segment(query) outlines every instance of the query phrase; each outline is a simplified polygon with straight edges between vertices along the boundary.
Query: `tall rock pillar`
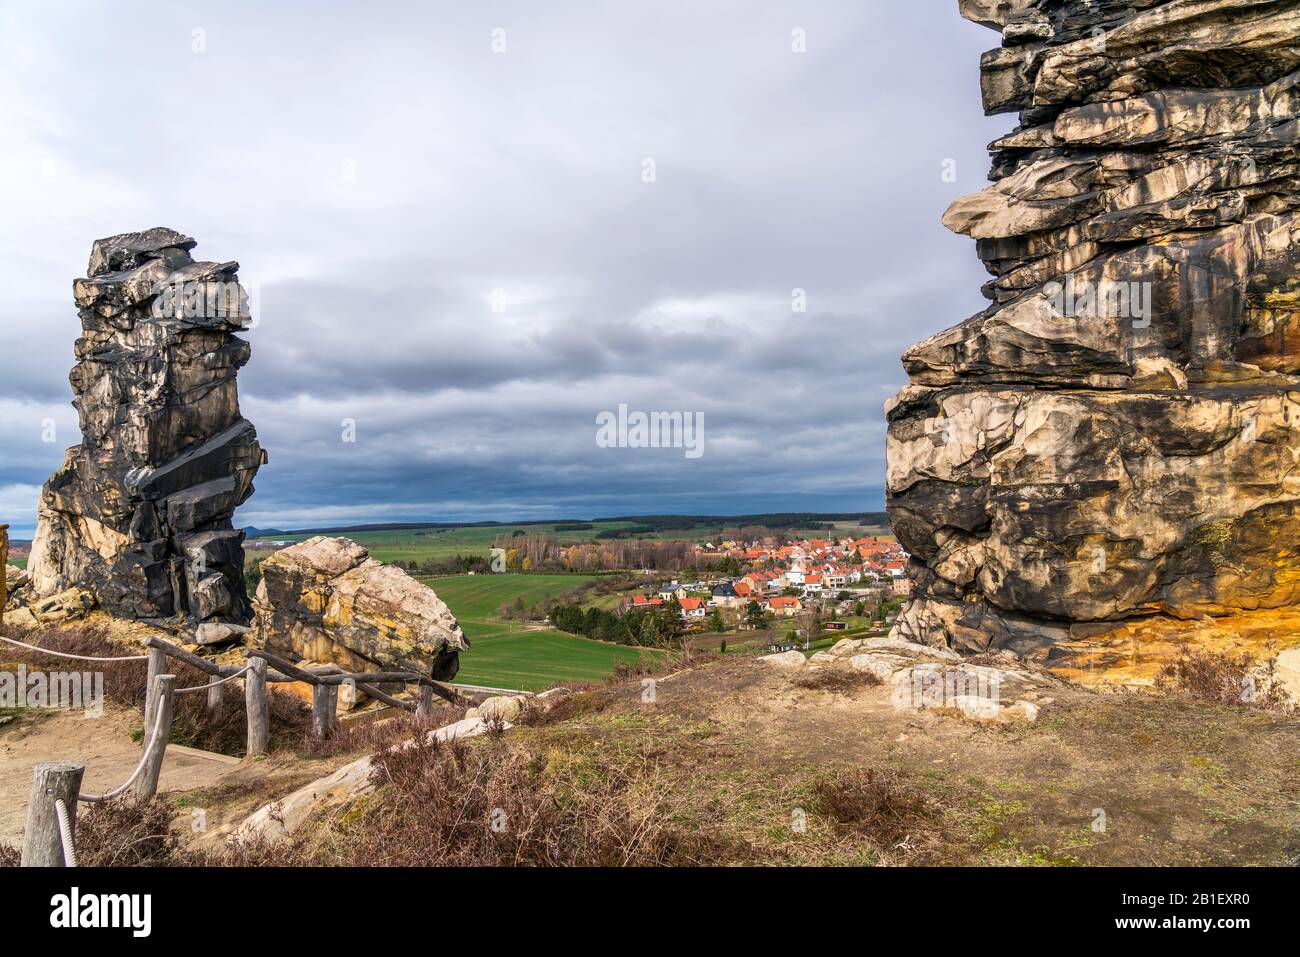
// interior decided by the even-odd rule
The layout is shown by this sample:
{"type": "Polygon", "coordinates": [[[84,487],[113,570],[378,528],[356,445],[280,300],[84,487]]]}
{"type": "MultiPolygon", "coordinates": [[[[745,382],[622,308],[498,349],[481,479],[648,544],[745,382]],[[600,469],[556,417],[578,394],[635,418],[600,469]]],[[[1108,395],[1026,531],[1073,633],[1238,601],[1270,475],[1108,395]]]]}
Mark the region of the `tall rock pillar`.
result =
{"type": "Polygon", "coordinates": [[[42,490],[29,567],[35,595],[46,596],[75,585],[91,591],[105,610],[123,617],[247,622],[251,616],[243,575],[243,533],[232,527],[233,510],[253,493],[253,476],[266,459],[252,424],[240,415],[235,376],[251,355],[248,343],[234,334],[249,324],[247,298],[237,279],[238,263],[195,262],[189,254],[197,242],[171,229],[155,228],[101,239],[93,245],[86,279],[76,279],[73,289],[83,331],[74,348],[77,361],[70,375],[82,438],[42,490]]]}

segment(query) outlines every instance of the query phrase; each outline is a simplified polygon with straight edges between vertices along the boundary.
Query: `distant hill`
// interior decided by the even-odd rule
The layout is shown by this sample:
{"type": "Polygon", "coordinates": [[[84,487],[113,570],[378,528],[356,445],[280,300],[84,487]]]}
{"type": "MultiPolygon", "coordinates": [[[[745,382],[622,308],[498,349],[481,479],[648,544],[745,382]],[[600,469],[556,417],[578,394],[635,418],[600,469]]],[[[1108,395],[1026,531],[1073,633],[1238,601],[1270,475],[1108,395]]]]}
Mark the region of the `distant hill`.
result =
{"type": "Polygon", "coordinates": [[[247,527],[243,529],[249,538],[263,538],[292,534],[342,534],[360,532],[509,527],[514,528],[544,525],[567,525],[618,522],[632,522],[651,530],[687,529],[702,526],[766,526],[772,528],[806,528],[835,523],[854,522],[865,526],[888,525],[887,513],[881,512],[816,513],[794,512],[739,515],[637,515],[589,519],[572,517],[507,521],[399,523],[385,523],[293,529],[247,527]]]}

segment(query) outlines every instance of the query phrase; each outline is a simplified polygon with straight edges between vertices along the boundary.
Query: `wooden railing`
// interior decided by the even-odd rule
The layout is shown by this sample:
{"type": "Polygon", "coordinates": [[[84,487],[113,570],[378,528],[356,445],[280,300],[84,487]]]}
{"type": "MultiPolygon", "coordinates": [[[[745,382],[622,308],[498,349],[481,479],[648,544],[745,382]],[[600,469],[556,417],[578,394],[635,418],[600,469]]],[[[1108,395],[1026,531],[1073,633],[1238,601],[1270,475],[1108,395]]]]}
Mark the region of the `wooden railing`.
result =
{"type": "MultiPolygon", "coordinates": [[[[21,866],[76,866],[74,839],[77,803],[95,803],[127,796],[135,800],[148,800],[155,796],[172,725],[174,694],[207,691],[207,708],[221,709],[225,683],[243,678],[247,721],[246,759],[267,753],[270,734],[269,683],[304,682],[312,687],[312,734],[326,739],[336,727],[338,690],[345,683],[388,705],[423,715],[432,715],[434,694],[456,704],[459,699],[455,689],[421,674],[403,671],[349,673],[334,665],[303,669],[272,653],[258,649],[243,649],[247,663],[242,667],[220,664],[190,653],[159,637],[146,640],[147,655],[118,659],[100,659],[55,652],[49,653],[84,660],[137,660],[146,656],[148,664],[144,722],[145,733],[140,764],[124,784],[101,795],[81,794],[80,787],[86,765],[60,761],[39,763],[35,768],[21,858],[21,866]],[[174,675],[167,673],[168,659],[178,660],[216,679],[207,684],[176,689],[174,675]],[[415,701],[400,700],[375,685],[399,682],[418,685],[415,701]]],[[[34,648],[2,636],[0,640],[34,648]]]]}

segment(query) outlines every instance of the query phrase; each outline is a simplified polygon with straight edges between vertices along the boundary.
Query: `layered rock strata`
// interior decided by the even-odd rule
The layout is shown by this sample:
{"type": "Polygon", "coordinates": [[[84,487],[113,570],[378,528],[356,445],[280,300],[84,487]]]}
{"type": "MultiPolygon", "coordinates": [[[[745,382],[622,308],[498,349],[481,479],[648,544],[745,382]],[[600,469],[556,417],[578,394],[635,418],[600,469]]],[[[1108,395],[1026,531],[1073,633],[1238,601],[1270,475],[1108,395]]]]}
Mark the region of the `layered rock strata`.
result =
{"type": "Polygon", "coordinates": [[[247,622],[250,610],[244,587],[242,533],[232,527],[233,512],[253,491],[253,476],[266,460],[253,425],[240,415],[235,375],[251,355],[248,343],[235,334],[249,324],[247,298],[237,280],[238,262],[195,262],[190,254],[196,240],[170,229],[155,228],[101,239],[93,244],[86,278],[75,280],[73,290],[83,331],[75,346],[77,362],[70,375],[82,438],[42,489],[29,567],[33,594],[45,598],[75,586],[89,590],[106,611],[129,619],[182,617],[197,622],[247,622]]]}
{"type": "Polygon", "coordinates": [[[897,536],[910,553],[915,595],[897,625],[897,637],[972,651],[994,648],[1053,653],[1072,640],[1095,637],[1136,620],[1178,622],[1289,607],[1300,602],[1300,280],[1296,267],[1300,214],[1300,0],[961,0],[962,15],[1002,31],[1003,44],[982,59],[984,105],[989,113],[1019,111],[1017,128],[992,144],[992,186],[952,203],[943,222],[973,239],[991,278],[982,291],[991,305],[969,319],[910,348],[902,358],[911,382],[888,405],[887,504],[897,536]]]}

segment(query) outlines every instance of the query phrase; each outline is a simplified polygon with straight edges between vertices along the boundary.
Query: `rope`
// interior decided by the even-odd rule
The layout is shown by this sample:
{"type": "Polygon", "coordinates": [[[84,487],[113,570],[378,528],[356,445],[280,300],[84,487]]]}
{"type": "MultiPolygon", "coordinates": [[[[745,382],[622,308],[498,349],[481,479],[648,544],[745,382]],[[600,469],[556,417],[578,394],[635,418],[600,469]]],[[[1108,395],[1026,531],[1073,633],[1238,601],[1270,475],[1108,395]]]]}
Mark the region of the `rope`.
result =
{"type": "Polygon", "coordinates": [[[206,690],[223,684],[239,677],[251,669],[251,663],[239,671],[227,677],[212,682],[208,684],[184,688],[174,689],[174,693],[181,693],[206,690]]]}
{"type": "Polygon", "coordinates": [[[56,799],[55,806],[64,858],[65,867],[77,867],[77,862],[68,811],[63,799],[56,799]]]}
{"type": "Polygon", "coordinates": [[[79,660],[106,662],[117,662],[147,660],[147,656],[109,657],[97,657],[64,653],[28,644],[0,635],[0,641],[4,641],[17,646],[46,655],[79,660]]]}
{"type": "Polygon", "coordinates": [[[102,803],[118,796],[124,792],[135,782],[145,767],[153,738],[160,732],[164,710],[160,705],[152,734],[146,737],[144,742],[145,746],[140,763],[126,782],[111,791],[99,795],[87,794],[78,794],[78,800],[88,803],[102,803]]]}

